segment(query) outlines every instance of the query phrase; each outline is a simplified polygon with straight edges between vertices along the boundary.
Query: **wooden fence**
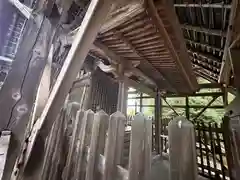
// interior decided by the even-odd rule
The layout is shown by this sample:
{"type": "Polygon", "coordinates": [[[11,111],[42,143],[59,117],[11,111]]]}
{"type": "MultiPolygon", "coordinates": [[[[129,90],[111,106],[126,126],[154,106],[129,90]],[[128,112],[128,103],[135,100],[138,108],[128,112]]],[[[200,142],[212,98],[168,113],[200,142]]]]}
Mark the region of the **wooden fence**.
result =
{"type": "MultiPolygon", "coordinates": [[[[229,168],[228,168],[226,147],[227,143],[227,139],[224,135],[225,131],[223,125],[219,125],[216,123],[206,123],[198,122],[194,124],[195,128],[197,156],[197,159],[199,174],[207,178],[212,179],[221,179],[226,180],[230,179],[229,176],[229,168]]],[[[168,153],[168,130],[167,130],[170,119],[163,119],[162,124],[163,124],[162,128],[162,132],[160,136],[161,142],[162,152],[168,153]]]]}
{"type": "Polygon", "coordinates": [[[79,105],[73,104],[69,107],[62,110],[48,138],[47,146],[41,180],[67,180],[71,179],[92,180],[98,179],[111,180],[116,178],[120,180],[136,180],[140,179],[145,180],[149,179],[151,168],[151,163],[152,157],[151,153],[152,143],[152,121],[146,118],[142,115],[136,115],[131,124],[131,133],[130,142],[129,157],[128,165],[123,167],[124,161],[123,155],[126,117],[122,113],[117,112],[109,116],[104,112],[102,111],[95,113],[91,110],[83,111],[78,109],[79,105]]]}

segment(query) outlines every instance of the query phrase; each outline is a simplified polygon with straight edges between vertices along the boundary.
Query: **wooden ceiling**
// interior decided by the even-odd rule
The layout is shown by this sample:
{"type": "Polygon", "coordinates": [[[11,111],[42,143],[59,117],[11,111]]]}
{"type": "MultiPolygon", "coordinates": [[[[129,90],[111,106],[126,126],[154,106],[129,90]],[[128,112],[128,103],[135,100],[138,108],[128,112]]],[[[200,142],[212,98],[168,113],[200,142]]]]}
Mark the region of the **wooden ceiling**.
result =
{"type": "MultiPolygon", "coordinates": [[[[105,24],[103,26],[97,38],[97,42],[100,43],[110,51],[123,60],[127,62],[139,62],[139,64],[136,68],[148,77],[154,81],[159,89],[172,92],[185,93],[191,93],[197,89],[197,83],[196,78],[193,72],[190,57],[187,51],[180,26],[172,4],[167,1],[162,0],[158,1],[147,0],[145,1],[134,1],[126,6],[113,10],[105,24]]],[[[133,76],[129,79],[139,80],[139,84],[142,81],[136,78],[137,75],[133,73],[133,76]]],[[[109,58],[108,54],[104,49],[105,55],[109,58]]],[[[100,55],[103,57],[104,53],[100,55]]]]}

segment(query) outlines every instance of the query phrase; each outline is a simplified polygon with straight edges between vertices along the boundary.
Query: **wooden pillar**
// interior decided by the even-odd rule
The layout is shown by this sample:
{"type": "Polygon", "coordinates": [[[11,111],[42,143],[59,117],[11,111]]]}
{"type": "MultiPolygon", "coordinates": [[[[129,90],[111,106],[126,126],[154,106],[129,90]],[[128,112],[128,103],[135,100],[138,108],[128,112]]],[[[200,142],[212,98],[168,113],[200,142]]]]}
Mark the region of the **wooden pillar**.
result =
{"type": "Polygon", "coordinates": [[[119,80],[119,84],[118,99],[117,110],[121,112],[126,115],[127,113],[127,99],[128,95],[127,90],[128,90],[128,86],[124,77],[124,71],[125,65],[123,61],[118,67],[118,71],[120,75],[119,80]]]}
{"type": "Polygon", "coordinates": [[[160,140],[160,133],[161,133],[160,129],[161,129],[160,117],[161,109],[160,111],[161,107],[161,103],[160,92],[158,91],[155,98],[155,143],[156,151],[159,155],[161,153],[160,140]]]}
{"type": "Polygon", "coordinates": [[[117,110],[121,112],[126,115],[127,111],[127,96],[128,98],[127,90],[128,88],[126,82],[123,81],[125,80],[120,80],[119,85],[118,99],[117,110]]]}
{"type": "Polygon", "coordinates": [[[186,108],[185,111],[187,120],[190,120],[189,107],[189,100],[187,96],[185,99],[186,103],[185,101],[186,105],[185,103],[186,108]]]}
{"type": "Polygon", "coordinates": [[[143,94],[141,93],[140,93],[140,112],[143,113],[143,109],[142,111],[143,107],[142,101],[143,99],[142,100],[143,96],[142,98],[143,94]]]}

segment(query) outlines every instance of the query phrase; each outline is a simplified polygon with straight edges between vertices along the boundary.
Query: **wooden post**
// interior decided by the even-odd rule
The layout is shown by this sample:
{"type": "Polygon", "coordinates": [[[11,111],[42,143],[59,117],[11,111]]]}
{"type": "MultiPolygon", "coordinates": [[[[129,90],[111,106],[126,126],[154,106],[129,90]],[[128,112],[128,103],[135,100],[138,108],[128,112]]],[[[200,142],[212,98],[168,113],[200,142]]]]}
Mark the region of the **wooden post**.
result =
{"type": "Polygon", "coordinates": [[[160,114],[161,110],[160,112],[161,104],[161,99],[160,94],[158,91],[157,94],[155,98],[155,147],[156,151],[158,154],[162,153],[161,150],[162,152],[162,147],[160,147],[160,136],[161,132],[160,131],[162,124],[160,122],[160,117],[159,119],[160,114]]]}
{"type": "Polygon", "coordinates": [[[143,103],[142,91],[140,94],[140,112],[143,113],[142,107],[143,105],[142,101],[143,103]]]}
{"type": "MultiPolygon", "coordinates": [[[[86,157],[86,146],[89,146],[92,132],[92,126],[94,118],[94,112],[90,110],[86,111],[85,110],[82,120],[79,119],[80,122],[81,120],[81,124],[79,136],[79,145],[77,146],[78,152],[76,166],[76,168],[74,172],[74,178],[72,179],[82,179],[84,176],[86,166],[84,158],[86,157]]],[[[66,180],[70,179],[66,177],[65,180],[66,180]]],[[[82,117],[77,117],[80,118],[82,117]]]]}
{"type": "Polygon", "coordinates": [[[197,180],[197,161],[196,150],[195,133],[193,124],[185,118],[181,117],[177,117],[169,123],[168,127],[169,135],[169,146],[170,168],[170,180],[182,180],[180,179],[189,180],[197,180]]]}
{"type": "Polygon", "coordinates": [[[190,120],[189,107],[189,99],[186,95],[185,100],[186,105],[185,103],[186,107],[185,111],[187,120],[190,120]]]}
{"type": "Polygon", "coordinates": [[[114,179],[115,175],[116,175],[117,169],[116,167],[121,163],[122,157],[124,138],[125,123],[126,119],[125,116],[120,112],[116,112],[110,116],[108,131],[107,139],[104,156],[105,156],[105,167],[103,176],[103,180],[110,180],[114,179]]]}
{"type": "Polygon", "coordinates": [[[107,131],[109,120],[109,116],[103,111],[99,111],[96,115],[95,113],[92,131],[90,146],[90,149],[88,157],[89,157],[86,170],[86,176],[85,180],[92,180],[99,179],[98,175],[98,171],[97,167],[99,163],[99,158],[98,156],[103,153],[104,148],[105,144],[106,133],[107,131]]]}
{"type": "Polygon", "coordinates": [[[74,149],[75,149],[79,134],[80,128],[81,123],[84,115],[84,111],[78,111],[77,113],[78,106],[76,109],[73,107],[75,105],[72,105],[72,107],[69,108],[69,111],[74,111],[69,113],[72,115],[72,124],[74,125],[73,127],[73,131],[71,140],[67,157],[65,168],[65,172],[64,176],[67,180],[68,179],[71,173],[70,174],[70,170],[71,168],[73,163],[73,159],[74,149]],[[75,113],[75,118],[74,116],[75,113]]]}
{"type": "Polygon", "coordinates": [[[131,141],[130,150],[129,171],[129,180],[137,180],[141,179],[144,180],[148,180],[150,175],[151,169],[151,149],[152,127],[151,123],[152,124],[151,120],[146,120],[144,116],[141,114],[139,114],[135,116],[133,121],[132,122],[131,141]]]}

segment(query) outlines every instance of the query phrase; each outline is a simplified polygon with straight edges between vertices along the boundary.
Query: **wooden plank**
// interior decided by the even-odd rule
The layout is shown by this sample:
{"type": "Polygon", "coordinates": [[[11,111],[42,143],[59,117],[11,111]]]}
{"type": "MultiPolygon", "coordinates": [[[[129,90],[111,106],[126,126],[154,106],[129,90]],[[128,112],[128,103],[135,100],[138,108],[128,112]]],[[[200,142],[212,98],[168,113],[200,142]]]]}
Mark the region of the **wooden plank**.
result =
{"type": "MultiPolygon", "coordinates": [[[[74,179],[83,178],[85,173],[85,168],[86,168],[85,164],[86,152],[86,148],[90,143],[91,136],[92,132],[92,126],[94,118],[94,113],[92,110],[88,110],[84,112],[84,116],[83,116],[81,121],[80,117],[81,118],[80,116],[78,117],[81,122],[81,124],[79,136],[79,145],[77,145],[78,152],[77,159],[76,168],[75,168],[73,177],[74,179]]],[[[65,178],[63,179],[67,180],[69,179],[65,178]]]]}
{"type": "MultiPolygon", "coordinates": [[[[226,178],[225,171],[225,166],[224,166],[222,154],[223,154],[221,146],[221,143],[219,133],[216,133],[216,138],[217,136],[216,141],[217,145],[220,152],[218,152],[218,154],[220,158],[221,169],[223,178],[224,180],[226,178]]],[[[218,128],[217,124],[215,124],[215,128],[218,128]]]]}
{"type": "Polygon", "coordinates": [[[5,166],[8,150],[9,144],[10,144],[11,132],[9,131],[1,131],[0,134],[0,180],[3,180],[3,174],[5,166]]]}
{"type": "Polygon", "coordinates": [[[20,45],[14,62],[13,61],[12,70],[9,74],[1,90],[0,95],[0,107],[1,105],[0,114],[1,114],[0,121],[0,128],[9,128],[16,139],[10,146],[9,149],[10,153],[6,163],[6,169],[4,173],[4,178],[9,180],[13,169],[14,163],[16,162],[17,156],[20,152],[22,142],[26,141],[24,136],[29,133],[26,130],[30,115],[35,99],[36,91],[40,77],[46,61],[47,54],[49,50],[49,42],[53,35],[53,31],[54,27],[51,26],[50,22],[46,19],[39,17],[37,25],[34,20],[28,20],[26,26],[23,36],[24,37],[20,45]]]}
{"type": "Polygon", "coordinates": [[[48,180],[50,175],[50,170],[53,165],[54,167],[53,160],[53,155],[56,149],[55,149],[58,137],[58,132],[60,128],[61,122],[63,121],[64,115],[63,110],[62,110],[56,119],[56,120],[54,124],[50,134],[49,134],[47,146],[45,155],[43,163],[43,167],[41,176],[42,180],[48,180]]]}
{"type": "MultiPolygon", "coordinates": [[[[206,152],[205,156],[207,161],[207,165],[208,177],[212,178],[211,174],[211,170],[210,167],[211,169],[210,162],[210,152],[209,148],[207,148],[206,147],[209,147],[207,146],[209,145],[206,131],[203,131],[203,136],[204,142],[203,140],[206,152]]],[[[206,128],[207,127],[203,124],[205,123],[201,123],[201,126],[206,128]]]]}
{"type": "Polygon", "coordinates": [[[116,166],[120,164],[122,159],[121,160],[122,154],[124,138],[125,124],[126,119],[124,115],[120,112],[116,112],[110,116],[108,131],[107,140],[104,155],[106,159],[105,160],[105,167],[103,176],[103,180],[110,180],[114,179],[116,172],[117,171],[116,166]]]}
{"type": "MultiPolygon", "coordinates": [[[[61,161],[61,152],[63,151],[62,147],[64,138],[64,127],[66,119],[65,120],[66,116],[65,115],[66,111],[63,109],[62,113],[60,114],[60,118],[57,122],[56,120],[57,125],[58,123],[57,127],[56,140],[54,145],[52,149],[55,150],[52,152],[54,152],[51,158],[52,162],[52,165],[51,165],[48,177],[49,180],[54,180],[58,179],[60,173],[58,169],[60,161],[61,161]]],[[[38,178],[41,179],[41,176],[38,178]]]]}
{"type": "Polygon", "coordinates": [[[158,91],[156,96],[155,99],[155,119],[154,117],[155,121],[155,148],[157,153],[159,154],[163,153],[161,151],[162,149],[161,144],[160,140],[161,142],[160,133],[161,135],[162,126],[161,128],[162,124],[160,122],[160,109],[162,108],[161,105],[161,96],[159,91],[158,91]]]}
{"type": "Polygon", "coordinates": [[[145,135],[144,142],[144,167],[142,177],[143,177],[142,180],[149,180],[149,178],[151,175],[151,171],[152,155],[152,119],[150,118],[146,118],[144,124],[144,137],[145,135]]]}
{"type": "MultiPolygon", "coordinates": [[[[202,148],[203,150],[202,145],[202,130],[200,129],[200,125],[198,121],[197,125],[198,133],[198,140],[200,148],[199,147],[200,155],[201,165],[204,165],[203,156],[203,152],[202,148]]],[[[204,173],[204,169],[202,167],[201,172],[204,173]]]]}
{"type": "Polygon", "coordinates": [[[144,140],[145,136],[144,129],[145,117],[141,114],[139,114],[135,116],[133,121],[132,122],[131,137],[130,148],[129,167],[129,180],[137,180],[141,179],[143,166],[144,152],[143,148],[142,148],[144,145],[144,140]]]}
{"type": "Polygon", "coordinates": [[[231,68],[231,63],[228,51],[233,39],[233,28],[236,22],[235,23],[236,13],[237,15],[239,1],[237,0],[233,0],[231,6],[231,8],[228,26],[226,39],[225,43],[223,56],[222,59],[222,64],[220,72],[219,80],[217,80],[221,83],[224,83],[228,85],[229,83],[231,68]]]}
{"type": "Polygon", "coordinates": [[[35,146],[35,140],[39,137],[45,139],[49,133],[52,126],[53,122],[59,111],[78,73],[81,68],[91,46],[97,34],[99,29],[107,14],[113,2],[109,0],[108,1],[96,0],[91,1],[91,2],[78,32],[64,63],[60,73],[52,90],[46,105],[41,116],[38,120],[33,129],[33,132],[30,137],[30,142],[27,147],[25,159],[25,163],[27,163],[35,146]]]}
{"type": "MultiPolygon", "coordinates": [[[[65,179],[69,179],[71,175],[71,170],[73,162],[74,154],[78,137],[79,136],[80,126],[82,122],[81,120],[82,120],[84,115],[84,111],[81,110],[77,112],[76,111],[78,109],[80,108],[76,107],[69,107],[70,111],[74,111],[76,112],[69,112],[72,114],[70,114],[72,118],[71,118],[73,122],[73,131],[71,140],[68,152],[65,168],[64,173],[64,177],[65,179]],[[75,113],[75,118],[74,116],[75,113]]],[[[73,106],[75,105],[70,105],[73,106]]]]}
{"type": "Polygon", "coordinates": [[[99,111],[99,112],[95,114],[94,119],[92,130],[91,140],[89,153],[88,158],[89,156],[86,169],[86,176],[85,180],[94,180],[99,178],[97,173],[98,171],[97,166],[99,163],[99,155],[103,153],[105,144],[106,133],[107,131],[109,120],[109,116],[103,111],[99,111]]]}

